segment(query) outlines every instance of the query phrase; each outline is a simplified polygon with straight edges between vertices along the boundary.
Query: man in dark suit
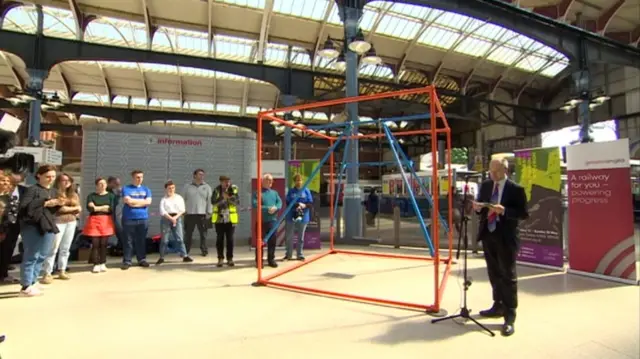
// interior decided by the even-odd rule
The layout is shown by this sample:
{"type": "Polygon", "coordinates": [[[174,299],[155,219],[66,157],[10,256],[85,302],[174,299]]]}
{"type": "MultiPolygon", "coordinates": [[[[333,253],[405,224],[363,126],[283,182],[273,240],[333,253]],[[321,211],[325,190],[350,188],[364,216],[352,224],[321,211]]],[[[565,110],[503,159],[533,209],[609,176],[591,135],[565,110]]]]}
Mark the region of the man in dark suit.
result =
{"type": "Polygon", "coordinates": [[[474,210],[480,214],[480,226],[478,240],[482,242],[489,278],[493,292],[493,305],[490,309],[481,311],[480,316],[496,318],[503,317],[504,321],[501,331],[502,335],[509,336],[514,333],[514,323],[516,318],[517,298],[517,288],[516,257],[519,249],[518,222],[528,217],[526,194],[524,188],[507,178],[508,163],[504,160],[492,160],[489,167],[490,179],[482,183],[478,196],[478,202],[473,202],[474,210]],[[490,207],[485,206],[481,203],[492,203],[490,207]]]}

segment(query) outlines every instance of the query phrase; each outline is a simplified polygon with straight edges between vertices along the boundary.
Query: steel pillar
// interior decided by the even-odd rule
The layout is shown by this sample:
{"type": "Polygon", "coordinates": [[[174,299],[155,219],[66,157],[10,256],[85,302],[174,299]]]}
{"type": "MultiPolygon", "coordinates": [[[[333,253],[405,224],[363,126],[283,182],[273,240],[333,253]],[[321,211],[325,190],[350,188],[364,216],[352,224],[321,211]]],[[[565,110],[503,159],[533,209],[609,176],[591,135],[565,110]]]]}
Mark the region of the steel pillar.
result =
{"type": "MultiPolygon", "coordinates": [[[[347,240],[352,240],[357,237],[361,237],[362,226],[361,224],[362,218],[361,191],[359,187],[359,141],[356,139],[349,139],[348,151],[344,155],[344,160],[348,166],[346,173],[346,182],[344,193],[345,232],[343,238],[347,240]]],[[[340,15],[344,24],[344,49],[346,64],[346,97],[354,97],[359,95],[358,84],[358,55],[349,49],[348,45],[352,39],[356,37],[358,29],[359,20],[362,15],[362,8],[354,6],[345,6],[344,4],[340,6],[340,15]]],[[[349,134],[354,136],[358,134],[358,102],[346,104],[346,109],[348,117],[346,120],[352,123],[351,130],[349,134]]],[[[349,5],[358,5],[354,3],[349,5]]]]}
{"type": "Polygon", "coordinates": [[[590,71],[584,68],[583,70],[579,70],[573,73],[572,77],[575,94],[583,101],[577,105],[577,109],[578,119],[578,123],[580,127],[579,138],[580,143],[592,142],[592,139],[590,135],[591,115],[590,102],[591,98],[590,87],[590,71]]]}
{"type": "MultiPolygon", "coordinates": [[[[285,194],[288,190],[289,182],[290,181],[289,174],[289,163],[292,159],[292,128],[285,126],[283,137],[283,158],[285,162],[285,194]]],[[[296,97],[292,95],[283,95],[279,98],[281,102],[284,107],[289,107],[294,105],[296,101],[296,97]]],[[[293,121],[293,114],[289,112],[284,114],[284,119],[287,121],[293,121]]]]}

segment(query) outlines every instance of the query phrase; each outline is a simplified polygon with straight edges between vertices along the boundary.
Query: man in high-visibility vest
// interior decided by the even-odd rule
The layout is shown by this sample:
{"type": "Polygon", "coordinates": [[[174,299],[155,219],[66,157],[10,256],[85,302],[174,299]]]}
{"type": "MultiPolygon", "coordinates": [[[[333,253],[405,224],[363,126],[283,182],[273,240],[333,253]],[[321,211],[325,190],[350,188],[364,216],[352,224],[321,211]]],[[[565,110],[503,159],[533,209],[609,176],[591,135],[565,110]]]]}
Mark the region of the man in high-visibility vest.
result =
{"type": "Polygon", "coordinates": [[[227,265],[231,267],[234,266],[233,258],[234,246],[234,238],[233,238],[235,227],[238,222],[238,214],[237,207],[239,203],[238,186],[231,184],[230,177],[222,175],[219,179],[221,184],[214,189],[211,199],[213,208],[212,219],[217,235],[216,245],[218,260],[217,267],[223,267],[225,256],[225,239],[226,241],[226,255],[227,265]]]}

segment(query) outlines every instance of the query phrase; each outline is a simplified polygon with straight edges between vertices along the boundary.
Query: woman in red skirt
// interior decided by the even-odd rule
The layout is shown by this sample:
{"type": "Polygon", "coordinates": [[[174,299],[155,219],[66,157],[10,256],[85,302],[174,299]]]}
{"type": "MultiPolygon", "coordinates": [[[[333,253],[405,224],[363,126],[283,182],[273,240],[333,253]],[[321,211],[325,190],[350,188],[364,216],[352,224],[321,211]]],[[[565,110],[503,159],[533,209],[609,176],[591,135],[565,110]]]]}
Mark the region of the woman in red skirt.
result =
{"type": "Polygon", "coordinates": [[[101,178],[97,178],[95,182],[96,186],[96,191],[88,195],[86,202],[86,207],[89,213],[83,230],[83,234],[92,239],[91,259],[94,266],[92,272],[94,273],[105,272],[107,269],[106,265],[107,247],[108,240],[115,232],[115,226],[113,220],[113,214],[116,204],[116,198],[114,194],[107,191],[107,184],[105,179],[101,178]]]}

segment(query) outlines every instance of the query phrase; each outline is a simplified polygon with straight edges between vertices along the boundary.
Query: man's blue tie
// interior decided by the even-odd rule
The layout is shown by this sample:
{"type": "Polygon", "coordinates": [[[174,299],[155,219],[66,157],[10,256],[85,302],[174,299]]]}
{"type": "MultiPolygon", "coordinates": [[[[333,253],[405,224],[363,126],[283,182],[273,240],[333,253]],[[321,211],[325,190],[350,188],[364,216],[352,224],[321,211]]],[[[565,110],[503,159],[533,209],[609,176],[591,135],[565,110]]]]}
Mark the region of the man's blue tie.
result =
{"type": "MultiPolygon", "coordinates": [[[[497,218],[497,214],[495,213],[491,213],[488,217],[488,223],[487,221],[488,229],[490,232],[494,232],[496,228],[497,218]]],[[[496,182],[494,185],[494,187],[490,202],[494,204],[500,203],[499,202],[499,184],[496,182]]]]}

